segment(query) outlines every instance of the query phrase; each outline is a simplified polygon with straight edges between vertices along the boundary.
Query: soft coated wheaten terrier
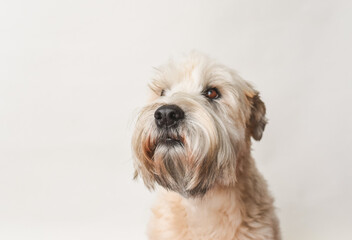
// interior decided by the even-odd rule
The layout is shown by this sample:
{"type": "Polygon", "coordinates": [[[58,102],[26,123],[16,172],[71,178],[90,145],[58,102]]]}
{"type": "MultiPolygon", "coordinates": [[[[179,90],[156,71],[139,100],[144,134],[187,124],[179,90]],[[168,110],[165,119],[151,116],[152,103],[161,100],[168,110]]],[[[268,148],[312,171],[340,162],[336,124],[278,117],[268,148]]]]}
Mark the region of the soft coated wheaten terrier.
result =
{"type": "Polygon", "coordinates": [[[149,239],[162,240],[243,240],[247,239],[264,240],[280,239],[279,226],[273,205],[273,200],[268,191],[266,182],[258,171],[251,155],[251,139],[260,140],[266,124],[265,107],[257,91],[234,71],[213,61],[202,54],[193,52],[180,62],[172,61],[157,69],[157,73],[150,86],[152,94],[149,104],[142,109],[137,120],[132,142],[136,175],[141,177],[148,188],[153,189],[156,183],[164,188],[155,207],[148,231],[149,239]]]}

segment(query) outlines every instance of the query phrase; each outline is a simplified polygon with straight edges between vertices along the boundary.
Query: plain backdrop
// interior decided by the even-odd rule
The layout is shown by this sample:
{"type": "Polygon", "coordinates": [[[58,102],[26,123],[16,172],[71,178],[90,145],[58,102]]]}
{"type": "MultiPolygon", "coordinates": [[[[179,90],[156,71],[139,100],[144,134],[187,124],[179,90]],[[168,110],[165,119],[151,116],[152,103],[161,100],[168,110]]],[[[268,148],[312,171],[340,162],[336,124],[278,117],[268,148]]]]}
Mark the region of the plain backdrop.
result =
{"type": "Polygon", "coordinates": [[[182,54],[194,49],[205,52],[222,63],[235,69],[259,90],[267,107],[268,124],[262,140],[253,146],[253,154],[275,197],[281,223],[283,238],[287,240],[343,240],[352,239],[352,159],[351,155],[352,113],[352,1],[325,0],[207,1],[180,0],[176,1],[54,0],[0,1],[0,239],[49,240],[75,240],[146,239],[145,231],[155,193],[148,192],[140,181],[132,181],[133,172],[130,141],[134,117],[147,98],[147,84],[153,73],[153,68],[167,61],[170,56],[182,54]]]}

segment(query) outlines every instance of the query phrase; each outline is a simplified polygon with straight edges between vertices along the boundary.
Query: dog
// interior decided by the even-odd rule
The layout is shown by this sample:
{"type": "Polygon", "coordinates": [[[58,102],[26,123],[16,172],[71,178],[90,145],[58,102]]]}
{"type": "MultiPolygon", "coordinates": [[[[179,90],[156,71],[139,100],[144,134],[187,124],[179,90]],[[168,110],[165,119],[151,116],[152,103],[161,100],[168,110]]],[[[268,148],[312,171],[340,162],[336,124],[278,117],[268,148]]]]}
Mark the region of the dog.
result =
{"type": "Polygon", "coordinates": [[[251,154],[251,138],[258,141],[261,139],[267,120],[265,116],[266,108],[257,91],[233,70],[220,64],[203,54],[193,51],[181,60],[177,61],[171,60],[166,64],[156,69],[156,73],[149,86],[152,94],[148,104],[139,112],[132,138],[132,148],[136,179],[139,175],[148,189],[152,190],[158,185],[162,187],[160,195],[152,211],[152,218],[148,227],[148,238],[154,240],[281,240],[278,220],[266,182],[257,169],[251,154]]]}

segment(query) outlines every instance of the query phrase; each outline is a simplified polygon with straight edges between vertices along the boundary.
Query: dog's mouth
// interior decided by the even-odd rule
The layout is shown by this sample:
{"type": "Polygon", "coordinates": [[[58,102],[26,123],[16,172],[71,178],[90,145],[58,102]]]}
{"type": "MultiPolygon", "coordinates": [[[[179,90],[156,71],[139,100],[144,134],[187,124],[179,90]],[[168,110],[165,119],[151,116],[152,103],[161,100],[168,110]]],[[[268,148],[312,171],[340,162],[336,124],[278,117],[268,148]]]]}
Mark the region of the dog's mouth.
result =
{"type": "Polygon", "coordinates": [[[158,139],[157,144],[158,145],[174,146],[177,145],[183,146],[183,143],[181,139],[177,138],[175,138],[167,136],[168,137],[163,137],[158,139]]]}
{"type": "Polygon", "coordinates": [[[163,145],[173,147],[171,146],[176,146],[178,145],[183,147],[183,138],[177,133],[165,132],[158,138],[156,146],[157,145],[163,145]]]}

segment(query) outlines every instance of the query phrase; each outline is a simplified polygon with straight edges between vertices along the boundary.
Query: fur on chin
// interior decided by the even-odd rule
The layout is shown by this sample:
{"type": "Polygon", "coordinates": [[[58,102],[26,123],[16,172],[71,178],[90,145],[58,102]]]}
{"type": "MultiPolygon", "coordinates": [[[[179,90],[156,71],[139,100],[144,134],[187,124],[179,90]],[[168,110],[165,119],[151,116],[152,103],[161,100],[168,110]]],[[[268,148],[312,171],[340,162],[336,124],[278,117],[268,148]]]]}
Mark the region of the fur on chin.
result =
{"type": "MultiPolygon", "coordinates": [[[[231,138],[228,131],[225,131],[225,126],[218,117],[211,114],[209,110],[197,106],[187,111],[187,116],[184,122],[174,129],[161,130],[156,127],[154,122],[144,116],[151,116],[153,111],[160,105],[153,105],[145,108],[142,112],[137,122],[137,128],[141,131],[136,131],[133,138],[136,143],[139,142],[142,144],[134,144],[135,158],[139,161],[135,161],[135,165],[137,172],[143,179],[146,185],[149,189],[153,189],[155,182],[165,188],[179,193],[185,197],[192,197],[203,196],[214,184],[218,180],[227,178],[230,183],[235,183],[235,149],[233,144],[235,140],[231,138]],[[167,143],[165,138],[169,138],[179,141],[176,143],[167,143]],[[145,127],[149,125],[153,127],[145,127]]],[[[191,108],[194,103],[192,99],[183,104],[191,108]]],[[[183,103],[188,98],[182,98],[183,103]]]]}
{"type": "Polygon", "coordinates": [[[200,130],[196,130],[197,126],[192,127],[188,125],[189,127],[181,126],[177,129],[171,129],[164,133],[158,129],[154,128],[143,131],[134,137],[142,142],[139,157],[139,161],[135,162],[137,171],[143,179],[148,188],[154,188],[154,183],[157,183],[165,188],[179,193],[185,197],[196,196],[202,195],[214,184],[217,172],[216,156],[218,152],[209,150],[217,148],[211,146],[218,143],[211,142],[212,138],[208,137],[206,132],[200,130]],[[166,142],[165,135],[174,139],[178,142],[166,142]],[[192,135],[197,131],[199,135],[192,135]]]}

